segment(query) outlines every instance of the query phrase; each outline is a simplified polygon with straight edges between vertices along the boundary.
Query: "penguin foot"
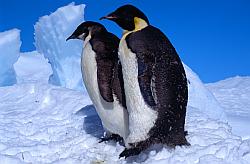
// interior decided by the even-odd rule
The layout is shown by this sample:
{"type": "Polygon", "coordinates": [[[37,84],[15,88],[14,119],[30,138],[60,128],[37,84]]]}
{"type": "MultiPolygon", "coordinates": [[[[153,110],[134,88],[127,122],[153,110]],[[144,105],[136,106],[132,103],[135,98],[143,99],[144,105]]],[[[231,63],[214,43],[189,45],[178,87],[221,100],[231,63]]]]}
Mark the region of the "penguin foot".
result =
{"type": "Polygon", "coordinates": [[[99,143],[100,143],[112,140],[116,142],[122,143],[123,142],[123,138],[120,136],[116,134],[112,134],[108,136],[105,136],[101,138],[100,139],[99,143]]]}
{"type": "Polygon", "coordinates": [[[176,134],[172,136],[170,136],[164,139],[163,142],[164,143],[170,147],[174,147],[173,148],[176,146],[190,146],[190,143],[187,141],[186,136],[188,135],[186,130],[185,132],[184,130],[184,133],[180,134],[176,134]]]}
{"type": "Polygon", "coordinates": [[[119,156],[119,158],[125,157],[125,160],[127,157],[134,156],[140,154],[141,150],[138,148],[131,148],[129,149],[125,148],[125,149],[119,156]]]}

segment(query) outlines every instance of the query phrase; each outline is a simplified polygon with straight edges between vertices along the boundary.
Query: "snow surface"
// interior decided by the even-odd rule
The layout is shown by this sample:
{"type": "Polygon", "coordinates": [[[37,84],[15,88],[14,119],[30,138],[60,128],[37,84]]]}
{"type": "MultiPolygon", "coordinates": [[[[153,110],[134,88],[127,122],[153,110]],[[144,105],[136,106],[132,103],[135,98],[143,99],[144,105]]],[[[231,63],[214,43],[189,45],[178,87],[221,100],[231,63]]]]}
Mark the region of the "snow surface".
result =
{"type": "Polygon", "coordinates": [[[226,114],[225,114],[224,110],[220,105],[213,95],[204,85],[199,78],[199,76],[191,70],[188,66],[183,63],[185,71],[187,76],[188,82],[188,106],[190,106],[199,109],[203,114],[208,116],[210,118],[217,119],[222,121],[227,122],[226,114]]]}
{"type": "Polygon", "coordinates": [[[16,83],[16,75],[13,65],[18,59],[20,50],[21,43],[20,38],[20,31],[17,29],[13,29],[8,31],[2,32],[0,34],[0,79],[0,86],[7,86],[12,85],[16,83]]]}
{"type": "Polygon", "coordinates": [[[237,77],[231,78],[214,83],[208,84],[206,85],[213,93],[220,103],[221,105],[225,110],[227,114],[229,124],[233,127],[233,132],[243,137],[244,138],[250,138],[250,126],[249,128],[250,122],[250,77],[241,77],[237,77]]]}
{"type": "Polygon", "coordinates": [[[36,51],[31,51],[33,52],[21,53],[20,56],[19,61],[14,64],[14,67],[18,76],[17,77],[17,83],[27,83],[40,81],[38,82],[43,83],[47,84],[49,79],[49,77],[52,73],[51,65],[49,64],[47,59],[45,59],[43,55],[42,55],[36,51]]]}
{"type": "Polygon", "coordinates": [[[75,5],[73,3],[69,5],[58,9],[52,14],[41,17],[34,27],[35,29],[35,44],[37,51],[45,56],[49,61],[52,67],[53,73],[49,79],[50,84],[59,85],[68,88],[73,89],[84,90],[82,80],[80,63],[82,48],[82,42],[74,40],[66,43],[66,38],[71,35],[78,25],[83,22],[84,10],[85,5],[75,5]]]}
{"type": "MultiPolygon", "coordinates": [[[[126,159],[118,159],[119,153],[123,152],[123,147],[117,143],[98,143],[98,139],[103,135],[103,129],[100,120],[89,98],[86,93],[51,85],[45,83],[44,78],[48,78],[51,69],[47,64],[45,59],[35,52],[22,54],[15,66],[17,73],[17,79],[21,79],[17,85],[6,87],[0,87],[0,164],[31,163],[72,163],[77,164],[81,163],[85,164],[90,163],[106,163],[110,164],[117,163],[152,163],[163,164],[168,163],[172,164],[181,163],[185,164],[188,163],[241,163],[245,164],[250,163],[250,139],[244,140],[239,136],[233,134],[230,125],[217,119],[212,119],[208,115],[204,114],[203,109],[196,108],[189,105],[187,112],[186,128],[189,134],[187,138],[191,145],[190,147],[176,147],[176,149],[171,149],[157,145],[145,151],[138,156],[126,159]],[[39,74],[35,74],[33,67],[27,67],[26,62],[38,66],[39,74]]],[[[234,104],[235,101],[239,102],[239,99],[232,99],[231,104],[234,104]]],[[[220,87],[216,83],[211,85],[220,87]]],[[[220,100],[226,102],[227,98],[220,100]]],[[[250,95],[250,91],[245,94],[250,95]]]]}

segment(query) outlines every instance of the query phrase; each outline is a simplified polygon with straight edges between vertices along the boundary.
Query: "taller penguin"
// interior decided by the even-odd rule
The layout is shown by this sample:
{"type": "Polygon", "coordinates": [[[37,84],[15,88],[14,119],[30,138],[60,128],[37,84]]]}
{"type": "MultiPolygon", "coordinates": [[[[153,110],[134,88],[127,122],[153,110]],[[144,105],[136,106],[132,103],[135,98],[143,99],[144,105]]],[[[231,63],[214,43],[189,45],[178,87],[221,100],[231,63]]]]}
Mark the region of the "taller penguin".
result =
{"type": "Polygon", "coordinates": [[[126,108],[125,96],[124,91],[122,73],[122,68],[120,63],[118,59],[118,53],[119,39],[113,34],[107,31],[105,27],[99,23],[90,21],[86,21],[78,26],[71,36],[66,39],[79,39],[84,41],[83,45],[82,58],[81,63],[83,80],[86,88],[91,99],[102,122],[104,128],[107,134],[103,140],[116,139],[120,136],[123,138],[127,137],[129,132],[128,129],[128,114],[126,108]]]}
{"type": "Polygon", "coordinates": [[[130,133],[125,142],[127,147],[120,155],[120,157],[126,157],[139,154],[143,150],[156,143],[162,143],[174,148],[177,145],[189,145],[185,137],[184,127],[188,97],[188,91],[186,75],[181,61],[174,47],[165,35],[158,29],[149,24],[149,21],[145,14],[137,8],[131,5],[126,5],[119,8],[115,11],[99,19],[107,19],[115,22],[125,31],[119,45],[119,56],[123,69],[123,73],[126,101],[129,117],[129,127],[130,133]]]}

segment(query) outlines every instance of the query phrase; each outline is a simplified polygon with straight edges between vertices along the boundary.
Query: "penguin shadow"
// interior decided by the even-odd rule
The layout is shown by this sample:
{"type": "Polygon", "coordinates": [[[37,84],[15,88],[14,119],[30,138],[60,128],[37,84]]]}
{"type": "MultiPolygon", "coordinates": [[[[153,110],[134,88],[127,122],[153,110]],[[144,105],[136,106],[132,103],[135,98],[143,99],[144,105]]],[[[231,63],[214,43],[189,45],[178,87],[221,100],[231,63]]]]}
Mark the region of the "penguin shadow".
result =
{"type": "Polygon", "coordinates": [[[92,105],[87,105],[79,110],[76,114],[77,115],[82,116],[84,117],[83,128],[83,129],[86,133],[91,135],[99,139],[103,136],[104,132],[103,126],[102,125],[101,120],[98,115],[94,106],[92,105]]]}

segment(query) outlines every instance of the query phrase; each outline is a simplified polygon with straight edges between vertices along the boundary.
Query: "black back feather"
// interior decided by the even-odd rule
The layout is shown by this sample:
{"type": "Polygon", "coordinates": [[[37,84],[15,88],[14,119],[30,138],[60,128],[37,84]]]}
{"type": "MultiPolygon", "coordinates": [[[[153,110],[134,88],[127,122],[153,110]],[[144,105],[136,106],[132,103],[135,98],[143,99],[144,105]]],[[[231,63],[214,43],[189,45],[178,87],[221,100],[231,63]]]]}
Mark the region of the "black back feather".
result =
{"type": "Polygon", "coordinates": [[[93,50],[96,54],[97,68],[97,73],[98,85],[100,93],[104,100],[108,102],[112,102],[114,101],[113,97],[113,93],[115,95],[119,102],[121,104],[125,107],[126,107],[125,96],[123,84],[122,68],[119,62],[118,56],[119,38],[117,37],[113,34],[106,31],[105,32],[93,34],[91,37],[90,42],[91,45],[93,50]]]}

